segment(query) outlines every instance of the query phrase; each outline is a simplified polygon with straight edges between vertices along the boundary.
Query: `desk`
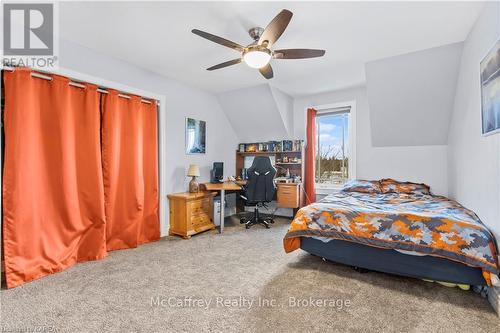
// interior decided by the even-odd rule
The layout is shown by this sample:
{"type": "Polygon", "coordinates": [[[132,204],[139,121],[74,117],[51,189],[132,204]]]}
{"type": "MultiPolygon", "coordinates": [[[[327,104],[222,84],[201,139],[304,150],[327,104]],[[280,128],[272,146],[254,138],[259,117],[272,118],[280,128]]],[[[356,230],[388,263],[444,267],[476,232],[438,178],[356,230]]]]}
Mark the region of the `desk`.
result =
{"type": "Polygon", "coordinates": [[[220,192],[221,201],[220,206],[221,204],[220,213],[221,217],[220,218],[220,233],[222,233],[224,228],[224,220],[225,198],[225,190],[232,191],[237,191],[241,190],[241,186],[235,183],[236,182],[227,181],[222,183],[202,183],[201,186],[203,190],[210,191],[216,191],[220,192]]]}

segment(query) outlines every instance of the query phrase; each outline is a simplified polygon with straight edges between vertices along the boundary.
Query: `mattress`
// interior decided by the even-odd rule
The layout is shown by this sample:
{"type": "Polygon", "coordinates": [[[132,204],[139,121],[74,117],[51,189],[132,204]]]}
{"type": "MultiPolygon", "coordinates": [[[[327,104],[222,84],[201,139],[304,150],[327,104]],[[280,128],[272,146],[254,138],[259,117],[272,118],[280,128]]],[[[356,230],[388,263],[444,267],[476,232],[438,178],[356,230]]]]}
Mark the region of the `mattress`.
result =
{"type": "Polygon", "coordinates": [[[419,193],[366,193],[341,191],[299,210],[284,238],[284,251],[291,252],[301,246],[301,237],[319,237],[324,243],[333,240],[342,240],[379,248],[414,252],[438,258],[442,258],[472,267],[481,269],[485,280],[489,282],[490,274],[499,274],[495,242],[491,233],[481,222],[476,214],[457,203],[445,197],[419,193]]]}

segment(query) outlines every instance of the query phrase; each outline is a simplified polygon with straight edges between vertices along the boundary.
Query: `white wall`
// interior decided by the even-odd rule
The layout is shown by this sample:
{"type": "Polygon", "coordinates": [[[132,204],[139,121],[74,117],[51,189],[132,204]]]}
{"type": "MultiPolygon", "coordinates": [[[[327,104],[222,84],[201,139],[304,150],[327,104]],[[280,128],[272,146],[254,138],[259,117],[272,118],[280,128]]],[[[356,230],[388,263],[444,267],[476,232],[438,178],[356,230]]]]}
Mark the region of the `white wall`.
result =
{"type": "Polygon", "coordinates": [[[490,2],[485,4],[481,15],[464,43],[452,119],[449,134],[449,180],[450,196],[477,213],[481,219],[495,234],[496,238],[500,241],[500,134],[483,137],[481,133],[481,110],[479,66],[481,60],[500,37],[500,2],[490,2]]]}
{"type": "Polygon", "coordinates": [[[275,101],[277,108],[280,113],[288,135],[282,139],[293,138],[293,98],[287,94],[277,88],[270,86],[270,89],[275,101]]]}
{"type": "MultiPolygon", "coordinates": [[[[199,164],[201,173],[200,182],[209,181],[209,172],[214,161],[223,161],[225,177],[234,174],[235,156],[238,140],[228,120],[214,95],[188,86],[176,81],[139,68],[118,59],[111,58],[79,45],[65,41],[60,42],[60,66],[65,68],[161,95],[166,96],[166,120],[164,126],[161,130],[166,134],[166,144],[165,148],[166,160],[164,167],[166,188],[160,199],[165,205],[167,193],[181,192],[186,191],[189,180],[186,175],[189,164],[199,164]],[[203,155],[185,155],[185,120],[186,116],[207,121],[207,153],[203,155]]],[[[162,225],[162,235],[167,235],[168,225],[162,225]]],[[[168,213],[166,218],[168,222],[168,213]]]]}
{"type": "Polygon", "coordinates": [[[370,111],[365,87],[355,88],[298,98],[294,102],[294,137],[305,139],[306,113],[307,107],[356,100],[356,177],[364,179],[377,179],[390,177],[401,180],[407,180],[417,182],[423,182],[431,186],[433,193],[444,195],[448,194],[447,173],[447,149],[446,145],[422,146],[373,147],[371,138],[370,111]]]}
{"type": "Polygon", "coordinates": [[[377,147],[402,146],[447,145],[448,129],[452,112],[461,54],[462,50],[462,42],[442,46],[369,62],[365,65],[366,71],[366,84],[369,103],[372,133],[372,144],[377,147]]]}
{"type": "MultiPolygon", "coordinates": [[[[285,121],[282,114],[279,109],[271,88],[268,84],[262,84],[252,87],[239,89],[223,93],[217,95],[219,102],[241,142],[246,143],[274,140],[288,139],[288,132],[285,121]]],[[[280,104],[286,105],[286,102],[280,104]]]]}

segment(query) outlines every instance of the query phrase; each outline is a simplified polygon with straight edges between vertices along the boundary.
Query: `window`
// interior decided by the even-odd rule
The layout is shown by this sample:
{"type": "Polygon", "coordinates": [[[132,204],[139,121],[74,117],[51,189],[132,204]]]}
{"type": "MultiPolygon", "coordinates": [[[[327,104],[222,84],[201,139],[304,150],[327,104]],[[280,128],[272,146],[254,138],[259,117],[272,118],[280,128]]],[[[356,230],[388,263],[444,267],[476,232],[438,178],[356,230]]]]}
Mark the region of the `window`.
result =
{"type": "Polygon", "coordinates": [[[350,107],[339,107],[319,110],[316,119],[317,144],[316,159],[316,170],[315,179],[317,188],[329,188],[339,186],[345,183],[351,177],[350,170],[351,159],[350,156],[351,151],[350,128],[350,107]]]}

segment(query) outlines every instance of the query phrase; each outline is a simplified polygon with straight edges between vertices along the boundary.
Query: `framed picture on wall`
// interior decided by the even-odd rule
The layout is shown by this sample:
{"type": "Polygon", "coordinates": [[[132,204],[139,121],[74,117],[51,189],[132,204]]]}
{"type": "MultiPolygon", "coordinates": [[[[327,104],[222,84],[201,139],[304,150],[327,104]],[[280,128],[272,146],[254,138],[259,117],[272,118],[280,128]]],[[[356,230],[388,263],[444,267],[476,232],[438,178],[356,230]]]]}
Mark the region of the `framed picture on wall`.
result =
{"type": "Polygon", "coordinates": [[[206,154],[206,122],[201,120],[197,120],[192,118],[186,118],[185,138],[186,148],[186,154],[206,154]]]}
{"type": "Polygon", "coordinates": [[[482,116],[482,134],[487,135],[495,133],[500,133],[500,38],[480,63],[481,94],[482,116]]]}

